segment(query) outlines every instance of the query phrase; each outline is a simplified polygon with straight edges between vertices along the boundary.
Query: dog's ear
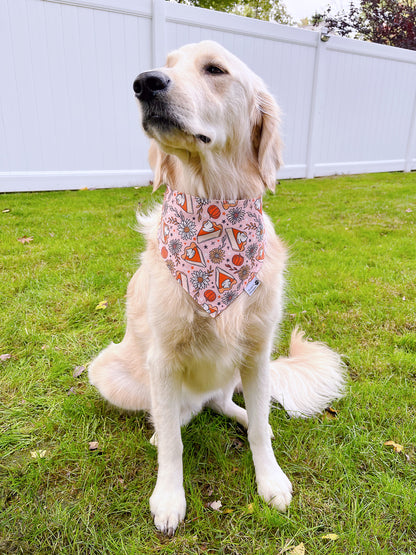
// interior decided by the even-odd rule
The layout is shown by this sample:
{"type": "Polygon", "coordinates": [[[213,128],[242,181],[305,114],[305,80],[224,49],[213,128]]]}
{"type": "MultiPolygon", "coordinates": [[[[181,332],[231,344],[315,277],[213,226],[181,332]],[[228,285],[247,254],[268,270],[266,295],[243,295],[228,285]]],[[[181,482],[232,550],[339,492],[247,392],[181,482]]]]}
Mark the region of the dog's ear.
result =
{"type": "Polygon", "coordinates": [[[175,187],[175,185],[178,181],[178,172],[179,170],[177,161],[175,156],[168,154],[161,150],[156,141],[152,139],[150,142],[149,155],[149,163],[154,173],[153,186],[153,191],[156,191],[162,184],[166,184],[171,187],[175,187]]]}
{"type": "Polygon", "coordinates": [[[276,173],[282,163],[281,150],[282,144],[279,132],[280,120],[280,111],[274,99],[270,93],[265,90],[259,90],[256,95],[256,101],[254,119],[254,125],[252,129],[252,135],[253,145],[256,153],[260,175],[266,187],[273,191],[275,191],[276,173]]]}
{"type": "Polygon", "coordinates": [[[162,162],[163,156],[167,156],[160,149],[157,144],[155,140],[150,140],[150,145],[148,157],[149,163],[152,169],[154,174],[153,183],[153,191],[155,191],[159,188],[163,181],[162,174],[162,162]]]}

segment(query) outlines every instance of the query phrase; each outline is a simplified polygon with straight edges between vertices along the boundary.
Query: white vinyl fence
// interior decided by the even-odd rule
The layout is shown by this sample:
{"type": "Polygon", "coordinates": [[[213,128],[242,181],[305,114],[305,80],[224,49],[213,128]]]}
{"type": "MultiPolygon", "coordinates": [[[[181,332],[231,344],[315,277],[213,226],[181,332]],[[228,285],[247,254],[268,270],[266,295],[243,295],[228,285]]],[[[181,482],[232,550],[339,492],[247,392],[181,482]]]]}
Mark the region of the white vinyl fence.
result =
{"type": "Polygon", "coordinates": [[[283,110],[283,127],[285,167],[279,171],[279,177],[309,177],[335,174],[416,169],[416,52],[334,37],[323,43],[319,33],[156,0],[0,0],[0,191],[19,191],[121,186],[147,184],[151,176],[147,160],[148,143],[141,129],[131,84],[138,73],[163,64],[166,53],[186,43],[209,39],[218,41],[242,59],[265,80],[283,110]]]}

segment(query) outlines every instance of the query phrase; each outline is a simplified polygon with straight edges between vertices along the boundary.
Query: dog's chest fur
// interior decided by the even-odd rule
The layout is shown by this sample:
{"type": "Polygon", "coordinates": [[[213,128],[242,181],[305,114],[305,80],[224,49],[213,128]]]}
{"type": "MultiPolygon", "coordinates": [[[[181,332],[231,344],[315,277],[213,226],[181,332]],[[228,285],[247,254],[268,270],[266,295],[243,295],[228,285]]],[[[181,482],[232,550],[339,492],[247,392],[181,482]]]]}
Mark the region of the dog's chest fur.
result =
{"type": "Polygon", "coordinates": [[[264,348],[264,338],[269,336],[281,309],[281,300],[276,303],[276,296],[282,298],[281,290],[283,285],[282,275],[286,256],[284,248],[279,242],[268,219],[266,218],[267,241],[272,247],[267,254],[259,277],[262,283],[253,296],[242,294],[215,320],[199,308],[192,298],[172,276],[160,254],[157,236],[160,213],[159,209],[148,222],[147,249],[142,258],[142,266],[139,271],[148,276],[146,292],[141,301],[145,302],[150,335],[154,338],[153,343],[157,348],[159,363],[164,367],[180,373],[185,386],[196,393],[202,393],[222,388],[234,378],[235,369],[242,366],[254,353],[259,352],[264,348]]]}

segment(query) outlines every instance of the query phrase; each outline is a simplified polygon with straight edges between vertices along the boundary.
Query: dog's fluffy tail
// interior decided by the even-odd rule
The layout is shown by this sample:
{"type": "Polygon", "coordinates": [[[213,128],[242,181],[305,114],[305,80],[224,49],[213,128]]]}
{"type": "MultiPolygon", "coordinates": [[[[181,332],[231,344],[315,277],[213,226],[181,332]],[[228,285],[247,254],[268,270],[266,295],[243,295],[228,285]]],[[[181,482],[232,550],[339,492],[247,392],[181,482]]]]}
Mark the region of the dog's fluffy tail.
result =
{"type": "Polygon", "coordinates": [[[344,391],[345,383],[345,368],[340,356],[322,343],[309,341],[304,338],[304,333],[296,329],[292,332],[289,357],[283,357],[271,362],[271,394],[272,400],[276,401],[283,406],[290,416],[307,418],[321,412],[329,406],[330,402],[342,396],[344,391]]]}

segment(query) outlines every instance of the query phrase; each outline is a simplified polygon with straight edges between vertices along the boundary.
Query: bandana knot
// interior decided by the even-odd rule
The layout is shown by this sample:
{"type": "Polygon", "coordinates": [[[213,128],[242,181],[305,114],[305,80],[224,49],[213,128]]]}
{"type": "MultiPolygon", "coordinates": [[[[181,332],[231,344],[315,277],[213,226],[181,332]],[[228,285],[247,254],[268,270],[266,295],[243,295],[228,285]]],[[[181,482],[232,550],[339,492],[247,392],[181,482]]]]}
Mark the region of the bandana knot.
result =
{"type": "Polygon", "coordinates": [[[210,200],[175,191],[167,187],[164,198],[161,221],[158,235],[160,252],[173,276],[180,284],[207,313],[214,318],[225,309],[245,290],[250,296],[260,283],[256,277],[264,259],[264,220],[262,210],[262,198],[238,200],[210,200]]]}

